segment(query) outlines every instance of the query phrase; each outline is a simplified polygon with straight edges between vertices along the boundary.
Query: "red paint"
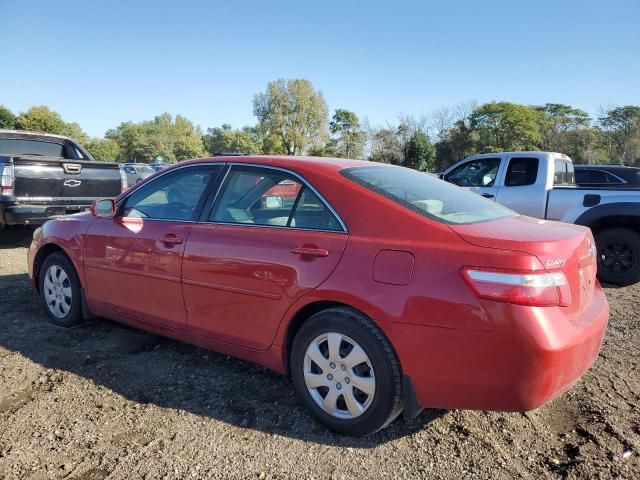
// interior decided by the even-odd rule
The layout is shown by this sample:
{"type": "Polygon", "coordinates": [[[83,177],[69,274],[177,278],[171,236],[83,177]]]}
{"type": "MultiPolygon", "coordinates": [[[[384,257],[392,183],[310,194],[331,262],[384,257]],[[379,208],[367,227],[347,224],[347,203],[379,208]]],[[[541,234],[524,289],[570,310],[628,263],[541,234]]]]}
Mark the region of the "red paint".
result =
{"type": "MultiPolygon", "coordinates": [[[[288,368],[287,333],[296,314],[311,303],[328,301],[346,304],[363,312],[380,327],[396,350],[404,374],[411,377],[421,406],[524,411],[538,406],[567,390],[595,360],[607,326],[608,304],[596,280],[593,260],[589,255],[591,233],[585,228],[518,217],[470,225],[450,226],[429,220],[340,176],[339,169],[370,164],[351,160],[278,157],[216,157],[205,162],[264,164],[294,170],[316,188],[336,210],[348,228],[348,234],[255,226],[99,218],[84,214],[45,223],[29,251],[30,276],[35,279],[34,260],[38,250],[51,243],[67,252],[75,265],[93,313],[261,364],[285,374],[288,368]],[[560,258],[566,263],[552,267],[565,273],[571,294],[570,306],[534,307],[480,298],[461,275],[464,266],[489,271],[545,272],[546,266],[560,258]]],[[[298,193],[281,187],[270,194],[291,200],[298,193]]],[[[155,178],[151,177],[117,198],[117,202],[155,178]]]]}

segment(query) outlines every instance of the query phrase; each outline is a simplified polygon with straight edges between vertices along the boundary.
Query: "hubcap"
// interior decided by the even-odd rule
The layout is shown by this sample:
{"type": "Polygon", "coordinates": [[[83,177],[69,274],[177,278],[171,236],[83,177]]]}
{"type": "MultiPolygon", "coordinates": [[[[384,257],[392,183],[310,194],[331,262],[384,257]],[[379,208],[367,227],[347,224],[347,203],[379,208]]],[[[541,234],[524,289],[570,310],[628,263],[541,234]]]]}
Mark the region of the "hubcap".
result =
{"type": "Polygon", "coordinates": [[[623,243],[612,243],[601,249],[600,256],[600,264],[609,271],[616,273],[623,273],[632,270],[637,260],[634,249],[628,245],[623,243]]]}
{"type": "Polygon", "coordinates": [[[50,312],[57,318],[64,318],[70,311],[72,303],[72,292],[70,280],[65,271],[58,265],[51,265],[45,273],[44,282],[44,295],[47,306],[50,312]]]}
{"type": "Polygon", "coordinates": [[[329,332],[316,337],[310,344],[306,351],[303,368],[305,384],[315,403],[327,413],[337,418],[344,419],[351,419],[362,415],[370,406],[374,398],[376,385],[373,367],[365,351],[350,337],[334,332],[329,332]]]}

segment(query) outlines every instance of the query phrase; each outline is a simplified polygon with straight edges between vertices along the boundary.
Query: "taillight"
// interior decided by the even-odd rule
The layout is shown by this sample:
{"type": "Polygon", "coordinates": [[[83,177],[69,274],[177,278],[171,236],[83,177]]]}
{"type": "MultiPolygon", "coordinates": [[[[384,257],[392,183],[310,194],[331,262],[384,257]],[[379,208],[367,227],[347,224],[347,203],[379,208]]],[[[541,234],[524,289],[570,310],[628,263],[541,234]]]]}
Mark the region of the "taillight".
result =
{"type": "Polygon", "coordinates": [[[123,168],[120,165],[119,169],[120,173],[121,185],[121,192],[125,192],[126,191],[128,187],[127,180],[127,176],[123,168]]]}
{"type": "Polygon", "coordinates": [[[476,295],[480,298],[509,303],[532,306],[568,306],[571,302],[571,291],[564,273],[559,271],[526,272],[518,272],[503,270],[480,269],[472,267],[464,267],[462,273],[464,278],[476,295]]]}
{"type": "Polygon", "coordinates": [[[14,193],[14,185],[15,181],[14,164],[4,164],[0,169],[0,196],[12,196],[14,193]]]}

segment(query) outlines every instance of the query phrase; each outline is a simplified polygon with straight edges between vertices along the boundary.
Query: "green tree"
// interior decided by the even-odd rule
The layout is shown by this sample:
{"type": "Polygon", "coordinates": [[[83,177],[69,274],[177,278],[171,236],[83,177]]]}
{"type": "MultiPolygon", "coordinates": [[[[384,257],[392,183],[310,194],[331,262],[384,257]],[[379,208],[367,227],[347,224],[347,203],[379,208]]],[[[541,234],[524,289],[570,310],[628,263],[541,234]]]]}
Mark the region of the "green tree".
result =
{"type": "Polygon", "coordinates": [[[328,107],[321,92],[314,89],[310,81],[303,79],[288,80],[281,79],[268,83],[266,91],[256,94],[253,101],[253,111],[259,122],[258,127],[261,136],[268,138],[277,137],[288,155],[297,155],[307,152],[310,148],[326,143],[328,136],[327,128],[328,118],[328,107]]]}
{"type": "Polygon", "coordinates": [[[28,111],[19,114],[16,120],[16,127],[21,130],[25,130],[37,132],[49,133],[63,135],[66,133],[66,124],[62,119],[59,114],[51,110],[46,106],[33,106],[28,111]]]}
{"type": "Polygon", "coordinates": [[[454,126],[445,134],[443,139],[436,144],[435,170],[441,172],[453,164],[469,155],[476,153],[475,146],[475,136],[468,122],[463,119],[456,122],[454,126]]]}
{"type": "Polygon", "coordinates": [[[11,110],[4,106],[0,104],[0,129],[14,129],[16,125],[16,117],[11,110]]]}
{"type": "Polygon", "coordinates": [[[485,104],[477,108],[470,116],[471,127],[477,135],[477,149],[484,152],[533,150],[539,148],[542,140],[540,129],[540,113],[532,107],[505,102],[494,102],[485,104]]]}
{"type": "Polygon", "coordinates": [[[107,138],[99,139],[101,138],[93,138],[84,143],[84,146],[95,159],[109,161],[115,161],[118,159],[120,151],[120,146],[115,140],[107,138]]]}
{"type": "Polygon", "coordinates": [[[423,131],[416,131],[410,138],[407,144],[407,151],[405,163],[405,166],[411,168],[421,171],[433,171],[435,164],[435,150],[428,137],[423,131]]]}
{"type": "Polygon", "coordinates": [[[640,163],[640,106],[627,105],[626,106],[614,108],[606,112],[598,119],[600,128],[604,133],[603,139],[606,143],[610,159],[615,162],[634,164],[640,163]]]}
{"type": "Polygon", "coordinates": [[[585,111],[564,104],[548,103],[542,106],[532,107],[540,113],[541,142],[540,146],[543,150],[556,151],[565,153],[572,148],[571,141],[574,136],[570,133],[581,128],[586,128],[590,126],[591,119],[585,111]]]}
{"type": "Polygon", "coordinates": [[[204,155],[201,130],[185,117],[178,115],[174,118],[169,113],[164,113],[149,121],[143,121],[139,123],[124,122],[114,129],[107,131],[106,137],[116,142],[119,146],[118,161],[137,161],[150,162],[158,156],[162,156],[168,164],[178,161],[199,157],[204,155]]]}
{"type": "Polygon", "coordinates": [[[258,142],[258,135],[256,129],[252,127],[245,127],[240,130],[235,130],[228,124],[223,124],[221,127],[209,128],[203,138],[203,144],[205,149],[211,154],[224,153],[222,152],[233,153],[249,153],[254,154],[262,151],[258,142]]]}
{"type": "Polygon", "coordinates": [[[361,129],[358,117],[354,112],[342,109],[336,109],[331,121],[329,125],[330,131],[333,136],[329,149],[332,155],[345,158],[362,158],[363,154],[364,145],[366,138],[366,133],[361,129]]]}

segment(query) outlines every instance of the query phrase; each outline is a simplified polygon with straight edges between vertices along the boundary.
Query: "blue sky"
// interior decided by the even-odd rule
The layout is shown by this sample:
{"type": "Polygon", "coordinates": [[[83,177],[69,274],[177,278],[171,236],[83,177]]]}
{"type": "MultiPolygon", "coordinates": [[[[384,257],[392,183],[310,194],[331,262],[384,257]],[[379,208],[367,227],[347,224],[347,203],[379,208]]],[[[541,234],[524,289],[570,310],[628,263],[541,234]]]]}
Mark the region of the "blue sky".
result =
{"type": "Polygon", "coordinates": [[[307,78],[322,91],[331,109],[351,109],[374,125],[395,120],[399,113],[423,115],[439,107],[470,100],[481,102],[503,100],[531,104],[565,102],[595,114],[599,106],[640,104],[640,0],[387,1],[325,1],[311,2],[245,1],[241,2],[193,1],[30,1],[0,0],[0,103],[20,112],[33,105],[47,104],[60,113],[66,121],[77,121],[89,134],[99,136],[122,121],[148,119],[165,111],[186,116],[204,128],[230,122],[235,127],[256,123],[252,113],[252,96],[276,78],[307,78]]]}

